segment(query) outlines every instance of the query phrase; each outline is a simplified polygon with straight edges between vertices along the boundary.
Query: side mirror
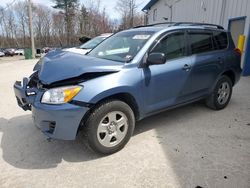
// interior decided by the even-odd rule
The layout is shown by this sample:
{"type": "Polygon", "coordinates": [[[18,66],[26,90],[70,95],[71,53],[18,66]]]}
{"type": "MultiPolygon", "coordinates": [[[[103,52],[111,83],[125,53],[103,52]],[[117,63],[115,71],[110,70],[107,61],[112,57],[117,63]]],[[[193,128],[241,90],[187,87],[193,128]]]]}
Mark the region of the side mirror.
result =
{"type": "Polygon", "coordinates": [[[166,57],[164,53],[153,53],[149,54],[149,55],[147,59],[147,65],[156,65],[165,64],[166,60],[166,57]]]}

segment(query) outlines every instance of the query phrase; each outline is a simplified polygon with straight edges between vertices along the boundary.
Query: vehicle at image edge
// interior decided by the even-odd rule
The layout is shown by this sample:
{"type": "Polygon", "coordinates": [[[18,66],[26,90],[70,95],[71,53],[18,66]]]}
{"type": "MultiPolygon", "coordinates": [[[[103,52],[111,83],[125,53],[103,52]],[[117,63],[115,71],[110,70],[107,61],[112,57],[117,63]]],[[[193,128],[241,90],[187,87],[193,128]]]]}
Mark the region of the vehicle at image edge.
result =
{"type": "Polygon", "coordinates": [[[0,52],[0,57],[6,56],[5,55],[5,53],[1,51],[0,52]]]}
{"type": "Polygon", "coordinates": [[[230,100],[233,86],[239,81],[241,72],[240,62],[241,56],[240,51],[235,47],[230,33],[224,30],[221,26],[197,23],[173,23],[138,27],[119,32],[105,40],[85,56],[79,54],[62,51],[54,51],[41,58],[34,68],[34,73],[28,78],[24,78],[22,82],[18,81],[14,84],[14,90],[19,106],[26,110],[31,110],[34,123],[49,138],[68,140],[74,140],[79,130],[83,129],[86,133],[88,142],[92,149],[103,154],[111,154],[123,148],[133,133],[135,122],[156,113],[200,100],[204,100],[207,106],[215,110],[220,110],[226,107],[230,100]]]}
{"type": "Polygon", "coordinates": [[[92,49],[102,42],[104,40],[112,35],[114,33],[105,33],[101,35],[93,38],[93,39],[90,40],[78,47],[76,47],[64,49],[64,51],[67,51],[76,53],[84,55],[90,51],[92,49]]]}

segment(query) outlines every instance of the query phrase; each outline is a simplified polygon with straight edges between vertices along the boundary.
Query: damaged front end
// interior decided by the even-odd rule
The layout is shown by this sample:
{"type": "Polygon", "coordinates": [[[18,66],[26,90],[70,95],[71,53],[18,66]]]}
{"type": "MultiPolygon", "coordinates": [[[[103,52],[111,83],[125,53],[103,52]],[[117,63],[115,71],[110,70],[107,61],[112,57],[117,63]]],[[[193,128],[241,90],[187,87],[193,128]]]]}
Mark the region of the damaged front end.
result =
{"type": "Polygon", "coordinates": [[[110,72],[100,72],[86,73],[76,77],[70,78],[63,80],[57,81],[50,84],[44,84],[39,80],[38,71],[36,71],[28,78],[23,78],[23,81],[16,81],[14,85],[14,91],[17,101],[18,105],[25,111],[30,110],[39,92],[41,96],[46,90],[53,88],[65,86],[70,85],[76,85],[88,80],[107,75],[115,72],[116,71],[110,72]]]}
{"type": "Polygon", "coordinates": [[[32,110],[32,118],[35,126],[39,128],[47,138],[59,139],[66,140],[74,140],[76,136],[78,129],[81,124],[81,121],[85,114],[89,109],[88,107],[84,107],[74,104],[69,103],[59,104],[58,105],[54,104],[46,104],[41,102],[42,97],[46,91],[51,90],[47,87],[51,87],[51,85],[43,85],[39,79],[38,72],[34,72],[29,78],[24,78],[22,82],[17,80],[14,85],[14,90],[18,105],[24,110],[32,110]]]}
{"type": "Polygon", "coordinates": [[[38,86],[37,88],[38,82],[38,72],[34,72],[29,78],[24,77],[22,82],[20,81],[16,81],[14,84],[14,91],[17,101],[18,104],[23,110],[28,111],[26,110],[31,110],[31,105],[34,103],[36,95],[37,95],[38,91],[38,86]]]}
{"type": "Polygon", "coordinates": [[[28,78],[23,78],[23,81],[16,81],[14,85],[14,90],[17,101],[19,106],[24,110],[31,110],[33,104],[37,96],[38,99],[46,90],[53,88],[72,85],[77,85],[88,80],[103,76],[117,72],[121,69],[122,65],[120,63],[116,63],[105,60],[84,56],[80,56],[76,54],[62,51],[59,51],[51,53],[40,59],[34,68],[34,73],[28,78]],[[36,95],[39,93],[39,96],[36,95]]]}
{"type": "Polygon", "coordinates": [[[75,96],[83,94],[82,89],[78,88],[84,88],[84,83],[90,80],[110,74],[118,72],[121,70],[122,65],[105,60],[101,60],[93,58],[77,56],[69,53],[60,52],[47,56],[46,56],[37,63],[34,69],[35,72],[28,78],[23,78],[23,82],[17,80],[14,84],[14,90],[18,105],[25,111],[30,110],[32,111],[32,116],[34,124],[48,137],[50,138],[66,140],[74,140],[83,118],[92,106],[88,101],[74,100],[75,96]]]}

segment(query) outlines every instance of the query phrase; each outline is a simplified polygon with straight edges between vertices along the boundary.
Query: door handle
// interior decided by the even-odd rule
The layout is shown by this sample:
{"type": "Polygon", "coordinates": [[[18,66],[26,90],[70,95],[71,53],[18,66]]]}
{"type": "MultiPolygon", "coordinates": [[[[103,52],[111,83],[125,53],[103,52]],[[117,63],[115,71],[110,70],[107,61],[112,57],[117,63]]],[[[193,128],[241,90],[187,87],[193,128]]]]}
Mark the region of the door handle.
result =
{"type": "Polygon", "coordinates": [[[187,64],[185,64],[182,69],[188,71],[191,69],[191,66],[187,64]]]}

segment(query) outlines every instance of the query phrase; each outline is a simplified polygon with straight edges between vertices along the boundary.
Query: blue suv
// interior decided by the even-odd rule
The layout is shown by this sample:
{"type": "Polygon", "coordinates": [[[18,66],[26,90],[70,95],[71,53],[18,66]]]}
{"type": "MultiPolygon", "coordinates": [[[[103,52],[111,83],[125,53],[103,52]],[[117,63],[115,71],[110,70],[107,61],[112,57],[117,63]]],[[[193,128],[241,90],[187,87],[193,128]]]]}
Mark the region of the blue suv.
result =
{"type": "Polygon", "coordinates": [[[220,110],[226,107],[230,100],[233,86],[238,82],[241,72],[240,62],[241,54],[234,44],[230,33],[224,30],[221,26],[201,23],[165,23],[138,27],[116,33],[101,43],[86,55],[82,55],[64,51],[51,51],[35,65],[33,74],[28,78],[24,78],[22,82],[18,81],[13,85],[18,104],[25,110],[31,110],[34,123],[44,134],[50,138],[69,140],[75,139],[78,132],[82,127],[86,132],[88,143],[95,151],[105,154],[111,154],[123,148],[133,133],[135,122],[153,114],[200,100],[204,100],[207,106],[216,110],[220,110]]]}

